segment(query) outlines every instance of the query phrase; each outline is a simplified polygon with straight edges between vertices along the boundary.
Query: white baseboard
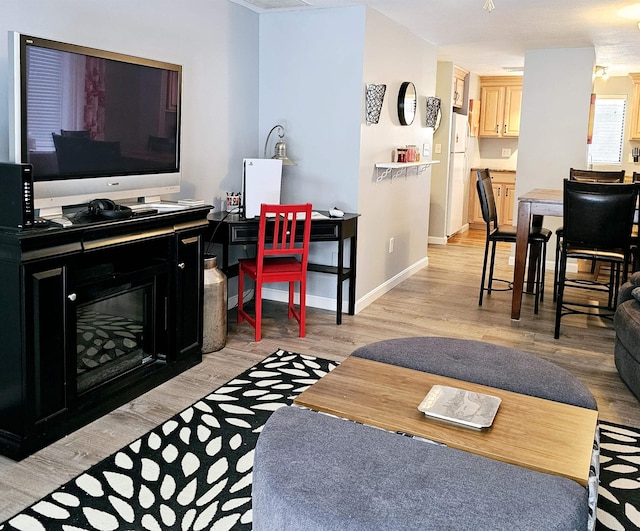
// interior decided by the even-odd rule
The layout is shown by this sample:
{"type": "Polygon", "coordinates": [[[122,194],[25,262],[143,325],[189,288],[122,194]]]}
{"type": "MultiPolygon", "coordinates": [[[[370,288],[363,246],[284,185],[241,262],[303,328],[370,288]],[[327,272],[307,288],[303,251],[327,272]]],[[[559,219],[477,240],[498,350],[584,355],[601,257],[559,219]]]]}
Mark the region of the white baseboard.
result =
{"type": "MultiPolygon", "coordinates": [[[[230,310],[236,308],[238,304],[238,295],[228,296],[227,303],[227,309],[230,310]]],[[[254,292],[253,288],[248,290],[245,290],[243,300],[245,303],[253,299],[254,292]]]]}
{"type": "MultiPolygon", "coordinates": [[[[336,307],[336,299],[307,294],[307,306],[326,310],[335,311],[336,307]]],[[[288,301],[288,291],[275,289],[271,288],[263,287],[263,299],[287,303],[288,301]]],[[[238,304],[238,295],[233,295],[228,297],[228,309],[236,308],[238,304]]],[[[252,300],[254,295],[254,289],[245,291],[244,300],[245,303],[252,300]]],[[[348,301],[343,301],[343,313],[348,312],[348,301]]],[[[295,303],[299,303],[299,299],[296,293],[295,303]]]]}
{"type": "Polygon", "coordinates": [[[356,301],[356,314],[360,311],[365,308],[386,293],[428,265],[428,257],[425,257],[407,268],[382,284],[367,294],[356,301]]]}
{"type": "MultiPolygon", "coordinates": [[[[428,257],[427,256],[399,273],[356,301],[355,306],[355,313],[357,313],[372,303],[377,299],[414,274],[428,265],[428,257]]],[[[331,311],[335,311],[336,307],[336,298],[307,294],[307,306],[331,311]]],[[[281,302],[288,302],[288,291],[263,287],[263,298],[266,299],[281,302]]],[[[348,312],[348,301],[343,300],[342,305],[343,314],[348,312]]],[[[237,296],[229,298],[229,307],[234,307],[231,300],[235,298],[235,305],[237,305],[237,296]]]]}
{"type": "MultiPolygon", "coordinates": [[[[428,236],[428,244],[445,245],[448,243],[448,237],[428,236]]],[[[461,234],[467,232],[470,228],[469,223],[465,223],[455,234],[461,234]]]]}
{"type": "MultiPolygon", "coordinates": [[[[306,305],[310,307],[335,311],[336,307],[336,298],[325,297],[316,295],[311,295],[307,293],[306,301],[306,305]]],[[[289,291],[263,287],[263,298],[270,300],[287,303],[288,301],[288,292],[289,291]]],[[[345,314],[348,310],[348,301],[343,301],[342,310],[345,314]]],[[[295,302],[298,303],[298,297],[296,293],[295,302]]]]}

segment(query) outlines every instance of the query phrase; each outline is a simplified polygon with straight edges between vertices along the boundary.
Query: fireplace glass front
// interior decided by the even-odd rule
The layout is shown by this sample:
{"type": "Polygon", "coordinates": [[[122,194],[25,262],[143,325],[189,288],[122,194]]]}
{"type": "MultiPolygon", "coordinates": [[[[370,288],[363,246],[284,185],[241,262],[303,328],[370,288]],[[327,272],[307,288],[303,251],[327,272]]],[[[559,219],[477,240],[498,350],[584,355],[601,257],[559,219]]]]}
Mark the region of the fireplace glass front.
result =
{"type": "Polygon", "coordinates": [[[85,282],[80,292],[76,309],[76,374],[78,396],[124,374],[154,362],[165,362],[167,349],[166,332],[167,279],[166,264],[158,263],[154,266],[148,266],[134,272],[130,271],[123,274],[117,263],[110,262],[108,269],[111,273],[93,282],[85,282]]]}

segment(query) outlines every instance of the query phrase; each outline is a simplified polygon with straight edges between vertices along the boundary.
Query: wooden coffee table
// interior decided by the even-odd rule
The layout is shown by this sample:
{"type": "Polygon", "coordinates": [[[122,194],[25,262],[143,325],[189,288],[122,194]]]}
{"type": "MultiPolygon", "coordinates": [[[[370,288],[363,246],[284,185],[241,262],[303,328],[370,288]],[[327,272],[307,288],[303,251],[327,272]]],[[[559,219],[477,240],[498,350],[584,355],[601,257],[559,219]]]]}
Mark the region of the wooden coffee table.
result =
{"type": "Polygon", "coordinates": [[[391,431],[409,434],[445,444],[451,447],[542,472],[567,477],[585,486],[588,482],[594,436],[598,415],[596,411],[551,401],[356,357],[350,357],[296,398],[294,404],[391,431]],[[434,384],[446,385],[500,397],[502,401],[492,426],[485,430],[477,430],[425,417],[416,408],[434,384]]]}

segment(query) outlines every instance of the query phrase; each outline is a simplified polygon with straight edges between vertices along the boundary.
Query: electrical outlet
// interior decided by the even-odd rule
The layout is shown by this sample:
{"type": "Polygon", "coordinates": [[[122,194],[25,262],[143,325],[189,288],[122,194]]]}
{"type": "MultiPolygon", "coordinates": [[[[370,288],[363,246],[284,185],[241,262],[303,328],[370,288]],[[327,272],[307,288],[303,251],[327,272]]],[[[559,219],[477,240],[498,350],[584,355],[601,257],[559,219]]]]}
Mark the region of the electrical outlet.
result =
{"type": "Polygon", "coordinates": [[[510,157],[512,153],[512,150],[508,148],[502,148],[502,157],[510,157]]]}
{"type": "Polygon", "coordinates": [[[389,254],[393,253],[394,247],[394,237],[390,237],[389,239],[388,248],[388,252],[389,254]]]}
{"type": "Polygon", "coordinates": [[[429,158],[431,149],[429,148],[431,148],[430,144],[423,144],[423,156],[429,158]]]}

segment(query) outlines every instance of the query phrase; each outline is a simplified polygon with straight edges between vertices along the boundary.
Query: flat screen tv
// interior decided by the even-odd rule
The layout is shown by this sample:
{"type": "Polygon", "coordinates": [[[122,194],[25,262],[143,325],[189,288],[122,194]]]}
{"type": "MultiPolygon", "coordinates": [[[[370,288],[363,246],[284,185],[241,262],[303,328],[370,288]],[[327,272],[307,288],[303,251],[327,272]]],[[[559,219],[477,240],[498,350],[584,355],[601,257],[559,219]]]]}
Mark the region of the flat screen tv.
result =
{"type": "Polygon", "coordinates": [[[11,86],[9,123],[10,151],[12,162],[33,164],[34,204],[41,214],[58,211],[65,206],[82,204],[97,198],[117,200],[160,196],[180,192],[180,138],[181,66],[177,65],[10,32],[9,41],[11,86]]]}

